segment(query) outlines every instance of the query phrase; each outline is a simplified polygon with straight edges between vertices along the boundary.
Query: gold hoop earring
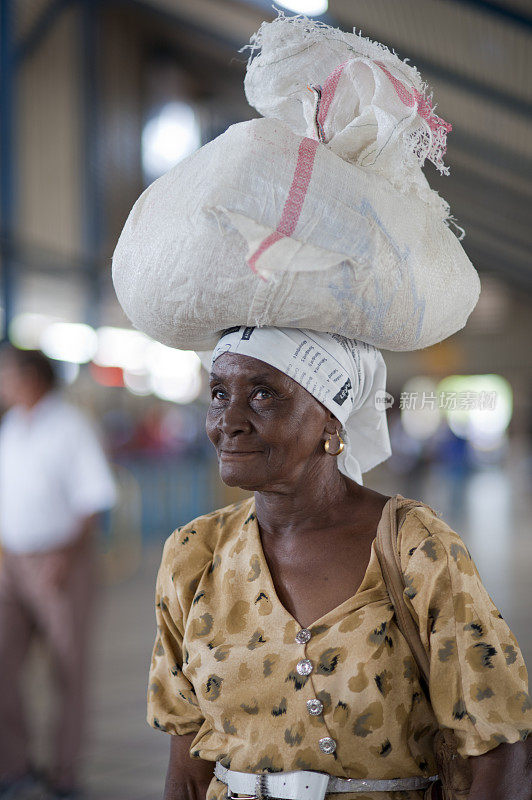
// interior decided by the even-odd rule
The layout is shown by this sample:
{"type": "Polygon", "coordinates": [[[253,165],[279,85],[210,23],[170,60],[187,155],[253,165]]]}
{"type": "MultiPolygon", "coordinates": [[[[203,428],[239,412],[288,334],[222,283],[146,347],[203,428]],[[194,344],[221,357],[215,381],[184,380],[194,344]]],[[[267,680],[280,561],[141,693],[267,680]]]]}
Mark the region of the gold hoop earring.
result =
{"type": "Polygon", "coordinates": [[[330,449],[330,443],[333,435],[329,435],[329,437],[325,443],[324,446],[325,451],[330,455],[337,456],[342,453],[345,447],[345,444],[341,437],[339,432],[337,430],[335,434],[339,441],[339,446],[337,450],[332,452],[330,449]]]}

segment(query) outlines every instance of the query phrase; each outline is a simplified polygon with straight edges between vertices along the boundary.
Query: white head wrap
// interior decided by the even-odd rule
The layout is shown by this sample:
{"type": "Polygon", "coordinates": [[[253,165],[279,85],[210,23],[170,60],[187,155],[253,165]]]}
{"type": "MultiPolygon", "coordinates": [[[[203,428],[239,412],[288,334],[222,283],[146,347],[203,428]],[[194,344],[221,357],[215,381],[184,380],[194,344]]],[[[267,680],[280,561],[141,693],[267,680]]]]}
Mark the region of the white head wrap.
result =
{"type": "Polygon", "coordinates": [[[388,458],[391,451],[385,408],[383,403],[386,381],[386,366],[380,351],[370,344],[338,335],[303,329],[237,326],[224,332],[212,354],[211,367],[219,356],[228,352],[249,356],[269,364],[286,374],[301,385],[335,415],[342,425],[341,435],[345,442],[345,449],[338,459],[339,471],[362,485],[362,474],[388,458]]]}

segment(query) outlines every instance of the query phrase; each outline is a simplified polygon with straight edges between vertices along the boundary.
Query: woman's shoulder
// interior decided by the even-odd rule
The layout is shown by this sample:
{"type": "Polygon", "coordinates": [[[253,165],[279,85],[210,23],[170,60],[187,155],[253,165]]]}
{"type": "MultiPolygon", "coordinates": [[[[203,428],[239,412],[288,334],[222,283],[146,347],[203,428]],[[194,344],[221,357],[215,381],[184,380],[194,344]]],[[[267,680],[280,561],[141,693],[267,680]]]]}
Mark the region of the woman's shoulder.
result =
{"type": "Polygon", "coordinates": [[[446,560],[450,557],[457,565],[462,565],[466,562],[471,562],[471,555],[461,536],[442,518],[438,511],[425,504],[408,508],[398,534],[398,549],[403,569],[405,569],[414,555],[422,552],[428,562],[436,562],[442,558],[446,560]]]}
{"type": "Polygon", "coordinates": [[[253,497],[202,515],[175,529],[165,541],[157,578],[157,594],[164,598],[165,603],[171,607],[176,600],[181,614],[187,616],[201,578],[209,569],[213,569],[220,557],[218,552],[222,543],[238,535],[242,525],[253,511],[254,501],[253,497]]]}
{"type": "Polygon", "coordinates": [[[166,540],[164,544],[161,566],[167,569],[174,574],[181,576],[197,571],[213,560],[215,552],[219,547],[221,540],[225,541],[239,534],[241,526],[253,511],[255,498],[251,497],[197,517],[189,522],[175,529],[166,540]]]}
{"type": "Polygon", "coordinates": [[[451,614],[456,613],[465,620],[472,611],[464,609],[474,606],[477,610],[481,608],[491,616],[500,616],[483,583],[473,558],[461,536],[433,509],[424,505],[408,509],[398,535],[398,548],[405,587],[405,595],[420,609],[440,608],[451,600],[455,607],[451,614]]]}

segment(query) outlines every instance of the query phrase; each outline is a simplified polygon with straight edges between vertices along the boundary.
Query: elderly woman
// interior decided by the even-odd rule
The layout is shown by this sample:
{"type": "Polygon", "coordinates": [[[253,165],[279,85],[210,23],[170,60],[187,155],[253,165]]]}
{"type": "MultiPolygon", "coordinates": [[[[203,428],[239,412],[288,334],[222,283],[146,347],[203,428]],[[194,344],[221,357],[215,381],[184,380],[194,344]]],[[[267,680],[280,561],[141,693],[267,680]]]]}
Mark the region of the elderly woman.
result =
{"type": "Polygon", "coordinates": [[[470,756],[473,779],[469,800],[531,800],[530,748],[532,720],[525,665],[516,640],[489,596],[461,538],[425,506],[408,510],[397,541],[408,603],[430,661],[430,693],[425,695],[413,656],[398,627],[375,549],[376,531],[390,498],[363,486],[361,474],[390,455],[385,412],[378,400],[385,388],[385,366],[381,353],[370,345],[338,336],[297,329],[236,327],[224,332],[212,356],[211,397],[206,430],[217,452],[223,482],[253,492],[252,498],[203,516],[175,531],[166,542],[157,581],[156,612],[158,627],[150,674],[148,722],[173,736],[164,800],[219,800],[236,795],[311,800],[335,797],[356,800],[417,800],[442,797],[432,748],[437,728],[453,729],[461,756],[470,756]]]}

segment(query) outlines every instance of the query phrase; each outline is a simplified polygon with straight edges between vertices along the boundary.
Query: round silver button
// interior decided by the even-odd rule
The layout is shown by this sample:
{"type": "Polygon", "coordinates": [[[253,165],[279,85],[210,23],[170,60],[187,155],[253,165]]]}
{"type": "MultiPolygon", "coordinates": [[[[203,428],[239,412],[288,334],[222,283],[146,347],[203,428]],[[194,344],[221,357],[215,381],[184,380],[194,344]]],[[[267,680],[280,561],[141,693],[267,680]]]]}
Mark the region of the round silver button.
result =
{"type": "Polygon", "coordinates": [[[319,749],[326,754],[331,754],[335,752],[336,748],[336,744],[335,740],[329,737],[325,737],[319,740],[319,749]]]}
{"type": "Polygon", "coordinates": [[[310,675],[313,669],[313,666],[311,661],[307,659],[303,659],[297,663],[296,669],[299,675],[306,676],[310,675]]]}
{"type": "Polygon", "coordinates": [[[298,632],[295,637],[295,641],[299,644],[304,644],[308,642],[311,638],[311,634],[310,630],[304,628],[299,631],[298,632]]]}
{"type": "Polygon", "coordinates": [[[310,714],[317,716],[321,714],[323,710],[323,703],[319,699],[315,698],[314,699],[308,700],[306,706],[307,704],[307,709],[310,714]]]}

